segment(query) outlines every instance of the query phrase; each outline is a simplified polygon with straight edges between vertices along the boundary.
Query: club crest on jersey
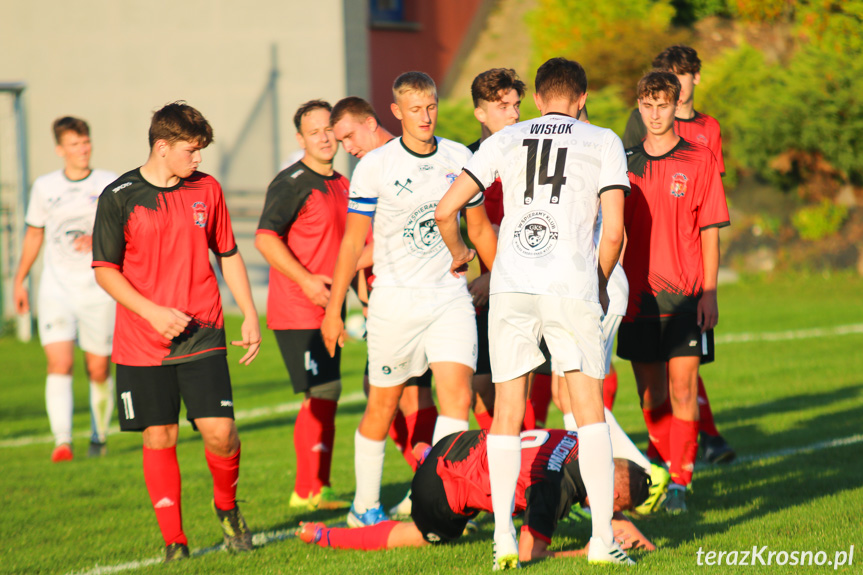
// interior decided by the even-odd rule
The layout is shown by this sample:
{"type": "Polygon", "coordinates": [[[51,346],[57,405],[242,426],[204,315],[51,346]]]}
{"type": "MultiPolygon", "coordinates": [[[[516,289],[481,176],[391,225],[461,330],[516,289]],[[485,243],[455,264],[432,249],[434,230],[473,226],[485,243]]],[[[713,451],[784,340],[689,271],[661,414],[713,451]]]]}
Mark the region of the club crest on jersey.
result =
{"type": "Polygon", "coordinates": [[[684,197],[687,189],[687,185],[688,179],[686,175],[682,173],[675,173],[670,180],[672,180],[670,192],[672,196],[680,198],[680,197],[684,197]]]}
{"type": "Polygon", "coordinates": [[[206,226],[207,220],[207,207],[205,203],[201,202],[194,202],[191,207],[193,211],[194,223],[197,226],[202,228],[206,226]]]}
{"type": "Polygon", "coordinates": [[[549,253],[555,248],[558,241],[559,231],[556,221],[549,213],[542,211],[531,211],[524,215],[520,221],[514,233],[513,245],[519,254],[526,257],[541,257],[549,253]]]}
{"type": "Polygon", "coordinates": [[[457,175],[451,172],[446,174],[446,178],[449,184],[452,185],[456,179],[457,175]]]}
{"type": "Polygon", "coordinates": [[[427,258],[432,257],[443,249],[444,244],[434,218],[434,212],[438,201],[423,203],[412,211],[403,229],[403,239],[406,247],[411,254],[417,257],[427,258]]]}

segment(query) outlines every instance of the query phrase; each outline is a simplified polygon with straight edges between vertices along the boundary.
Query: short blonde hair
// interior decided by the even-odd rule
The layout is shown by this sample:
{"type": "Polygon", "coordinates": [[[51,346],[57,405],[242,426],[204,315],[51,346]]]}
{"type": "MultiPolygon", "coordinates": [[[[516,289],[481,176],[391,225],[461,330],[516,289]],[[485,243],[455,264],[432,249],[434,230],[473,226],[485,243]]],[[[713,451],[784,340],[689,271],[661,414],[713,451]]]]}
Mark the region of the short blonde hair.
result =
{"type": "Polygon", "coordinates": [[[416,92],[421,94],[434,96],[436,101],[438,98],[435,84],[432,78],[423,72],[416,71],[412,71],[401,74],[397,77],[393,85],[392,89],[394,101],[397,103],[399,98],[405,94],[411,92],[416,92]]]}

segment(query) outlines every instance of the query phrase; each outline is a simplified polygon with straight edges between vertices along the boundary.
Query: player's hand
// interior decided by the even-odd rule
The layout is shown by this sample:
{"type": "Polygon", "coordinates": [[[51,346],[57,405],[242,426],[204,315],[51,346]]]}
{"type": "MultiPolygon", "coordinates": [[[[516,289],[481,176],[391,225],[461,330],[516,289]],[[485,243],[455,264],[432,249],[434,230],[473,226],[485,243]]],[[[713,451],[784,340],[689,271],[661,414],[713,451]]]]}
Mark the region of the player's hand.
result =
{"type": "Polygon", "coordinates": [[[336,345],[343,348],[347,333],[344,328],[344,323],[339,314],[326,314],[321,326],[321,332],[323,341],[328,352],[331,357],[335,356],[336,345]]]}
{"type": "Polygon", "coordinates": [[[453,254],[453,261],[451,265],[451,274],[456,277],[464,276],[467,272],[468,267],[468,263],[476,257],[476,251],[472,249],[468,249],[465,245],[464,252],[458,255],[453,254]]]}
{"type": "Polygon", "coordinates": [[[697,322],[701,329],[702,334],[709,330],[714,328],[718,323],[718,306],[716,292],[714,289],[708,291],[704,291],[699,301],[697,308],[697,322]]]}
{"type": "Polygon", "coordinates": [[[468,289],[473,299],[474,306],[479,307],[484,307],[488,304],[489,296],[490,272],[485,272],[468,284],[468,289]]]}
{"type": "Polygon", "coordinates": [[[92,235],[82,235],[77,238],[73,241],[73,248],[79,252],[88,253],[92,251],[92,235]]]}
{"type": "Polygon", "coordinates": [[[332,278],[322,275],[311,274],[307,278],[300,286],[304,294],[311,303],[317,306],[326,307],[329,301],[330,293],[329,287],[332,283],[332,278]]]}
{"type": "Polygon", "coordinates": [[[191,319],[191,317],[174,308],[160,306],[156,306],[146,319],[157,332],[167,339],[171,340],[184,332],[191,319]]]}
{"type": "Polygon", "coordinates": [[[13,290],[14,305],[17,314],[25,314],[30,310],[29,299],[29,294],[26,288],[24,287],[23,282],[15,282],[13,290]]]}
{"type": "Polygon", "coordinates": [[[612,519],[612,527],[614,531],[614,536],[623,550],[634,549],[641,549],[647,551],[654,551],[656,548],[640,531],[632,522],[627,519],[612,519]]]}
{"type": "Polygon", "coordinates": [[[610,299],[606,287],[599,287],[599,297],[601,308],[602,306],[603,315],[607,314],[609,307],[610,303],[610,299]]]}
{"type": "Polygon", "coordinates": [[[243,338],[241,341],[232,341],[231,344],[235,346],[240,346],[248,350],[238,362],[247,366],[255,359],[259,351],[261,342],[260,325],[257,316],[252,316],[244,318],[241,329],[241,333],[243,338]]]}

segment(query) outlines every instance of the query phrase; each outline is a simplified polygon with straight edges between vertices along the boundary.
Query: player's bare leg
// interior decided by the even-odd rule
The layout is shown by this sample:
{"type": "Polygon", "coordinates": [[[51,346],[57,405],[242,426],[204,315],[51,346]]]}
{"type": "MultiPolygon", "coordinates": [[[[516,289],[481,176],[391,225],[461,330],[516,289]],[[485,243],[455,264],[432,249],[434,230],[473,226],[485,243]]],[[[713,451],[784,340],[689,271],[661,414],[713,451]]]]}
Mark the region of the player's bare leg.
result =
{"type": "Polygon", "coordinates": [[[387,519],[380,502],[380,491],[383,469],[386,437],[396,412],[404,387],[404,383],[390,387],[369,386],[369,398],[365,412],[355,435],[355,470],[357,485],[353,504],[348,516],[348,524],[352,527],[377,524],[387,519]]]}
{"type": "Polygon", "coordinates": [[[515,379],[495,384],[495,415],[487,440],[487,448],[491,493],[495,521],[494,540],[495,545],[494,558],[494,569],[514,568],[518,565],[518,548],[515,529],[512,519],[515,501],[515,493],[521,462],[521,444],[519,435],[524,417],[527,394],[527,373],[515,379]]]}
{"type": "Polygon", "coordinates": [[[74,341],[61,341],[47,344],[43,347],[47,361],[47,372],[45,392],[46,409],[48,414],[50,427],[55,441],[55,448],[52,454],[52,461],[57,462],[73,459],[72,447],[72,417],[74,407],[72,385],[73,377],[74,341]]]}
{"type": "Polygon", "coordinates": [[[453,433],[465,431],[469,428],[468,420],[471,398],[471,379],[473,375],[473,369],[469,366],[455,362],[434,362],[430,366],[437,384],[436,389],[440,408],[434,432],[432,444],[453,433]]]}
{"type": "Polygon", "coordinates": [[[108,431],[114,407],[114,382],[110,375],[110,358],[88,352],[84,352],[85,363],[90,382],[90,401],[92,434],[89,455],[94,456],[104,455],[108,431]]]}

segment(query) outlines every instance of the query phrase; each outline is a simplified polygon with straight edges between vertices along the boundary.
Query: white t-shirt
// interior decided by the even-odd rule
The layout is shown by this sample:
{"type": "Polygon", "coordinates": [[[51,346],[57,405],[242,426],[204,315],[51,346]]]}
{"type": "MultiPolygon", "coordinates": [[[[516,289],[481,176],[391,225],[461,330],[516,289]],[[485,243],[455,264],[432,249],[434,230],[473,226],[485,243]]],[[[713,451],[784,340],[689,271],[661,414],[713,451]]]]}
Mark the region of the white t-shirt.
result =
{"type": "Polygon", "coordinates": [[[104,188],[117,179],[117,175],[111,172],[95,169],[85,179],[78,181],[69,180],[62,169],[37,178],[33,185],[25,221],[30,226],[44,229],[43,275],[41,281],[52,281],[63,286],[88,287],[96,285],[92,268],[92,251],[78,251],[74,246],[74,241],[82,235],[92,235],[98,198],[104,188]]]}
{"type": "Polygon", "coordinates": [[[629,189],[626,159],[621,141],[611,130],[584,123],[563,114],[548,114],[543,117],[518,123],[501,130],[486,140],[465,168],[483,190],[499,176],[503,186],[504,217],[500,227],[497,255],[491,277],[490,294],[511,292],[558,296],[598,302],[597,262],[594,235],[601,193],[610,189],[629,189]]]}
{"type": "MultiPolygon", "coordinates": [[[[348,211],[373,217],[375,287],[404,287],[433,288],[466,285],[464,278],[456,278],[450,274],[451,256],[438,230],[434,217],[435,207],[472,155],[464,145],[436,137],[437,146],[434,152],[427,155],[416,154],[405,147],[401,138],[397,138],[365,155],[357,165],[352,176],[348,211]]],[[[479,194],[470,202],[469,207],[481,205],[483,197],[479,194]]]]}

